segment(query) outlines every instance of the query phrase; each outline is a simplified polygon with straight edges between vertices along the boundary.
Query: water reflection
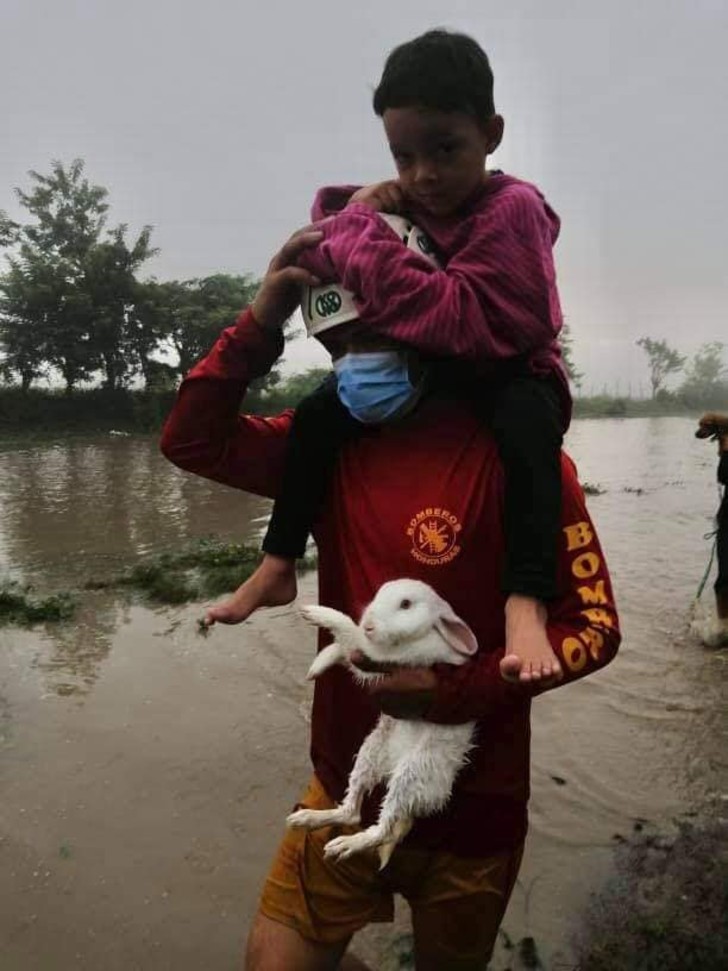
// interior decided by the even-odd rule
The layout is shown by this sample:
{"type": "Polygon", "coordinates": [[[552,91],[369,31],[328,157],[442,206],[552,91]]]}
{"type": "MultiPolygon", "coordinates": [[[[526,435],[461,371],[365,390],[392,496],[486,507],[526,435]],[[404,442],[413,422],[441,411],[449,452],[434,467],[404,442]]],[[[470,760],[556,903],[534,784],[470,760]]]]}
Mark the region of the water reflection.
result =
{"type": "MultiPolygon", "coordinates": [[[[167,548],[175,549],[196,538],[215,534],[232,541],[256,541],[258,527],[256,521],[267,511],[269,503],[180,472],[160,455],[156,439],[100,437],[91,441],[79,440],[24,449],[8,449],[1,454],[0,501],[0,575],[31,584],[39,595],[58,590],[79,591],[88,580],[110,578],[134,562],[142,554],[167,548]]],[[[43,633],[49,652],[37,661],[58,691],[69,694],[89,689],[98,672],[98,666],[109,652],[115,629],[126,620],[124,606],[111,597],[81,592],[78,615],[68,624],[48,625],[43,633]]]]}
{"type": "Polygon", "coordinates": [[[47,649],[36,658],[34,664],[43,675],[49,690],[63,696],[82,696],[92,688],[99,674],[100,666],[112,650],[114,634],[119,626],[127,621],[128,605],[120,603],[108,596],[92,595],[85,597],[80,604],[73,621],[57,625],[47,625],[44,638],[47,649]]]}
{"type": "Polygon", "coordinates": [[[146,551],[178,546],[192,538],[220,532],[240,540],[251,537],[251,521],[266,508],[265,502],[179,472],[159,454],[156,439],[100,438],[92,442],[72,442],[2,453],[3,474],[0,483],[0,570],[24,578],[56,586],[83,581],[106,563],[114,569],[146,551]]]}

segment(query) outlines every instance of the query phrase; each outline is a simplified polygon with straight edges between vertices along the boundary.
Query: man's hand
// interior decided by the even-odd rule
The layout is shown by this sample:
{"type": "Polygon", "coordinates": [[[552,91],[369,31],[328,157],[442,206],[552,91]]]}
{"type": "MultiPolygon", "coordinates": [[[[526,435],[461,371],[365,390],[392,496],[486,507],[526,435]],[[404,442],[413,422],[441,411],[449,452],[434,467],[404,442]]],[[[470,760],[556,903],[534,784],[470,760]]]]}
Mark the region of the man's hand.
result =
{"type": "Polygon", "coordinates": [[[437,683],[437,676],[431,667],[403,667],[391,664],[373,662],[361,652],[353,652],[350,659],[352,664],[363,671],[383,674],[382,678],[368,685],[369,690],[380,706],[382,712],[394,718],[409,719],[422,719],[435,698],[434,694],[437,683]]]}
{"type": "Polygon", "coordinates": [[[362,203],[379,212],[399,214],[404,207],[405,202],[403,193],[398,180],[389,180],[358,189],[350,198],[349,201],[362,203]]]}
{"type": "Polygon", "coordinates": [[[265,329],[275,330],[281,328],[296,308],[300,300],[302,285],[318,286],[321,281],[306,269],[297,265],[297,259],[305,249],[317,245],[323,237],[323,232],[312,226],[308,226],[295,232],[272,259],[262,283],[251,307],[252,312],[257,322],[265,329]]]}

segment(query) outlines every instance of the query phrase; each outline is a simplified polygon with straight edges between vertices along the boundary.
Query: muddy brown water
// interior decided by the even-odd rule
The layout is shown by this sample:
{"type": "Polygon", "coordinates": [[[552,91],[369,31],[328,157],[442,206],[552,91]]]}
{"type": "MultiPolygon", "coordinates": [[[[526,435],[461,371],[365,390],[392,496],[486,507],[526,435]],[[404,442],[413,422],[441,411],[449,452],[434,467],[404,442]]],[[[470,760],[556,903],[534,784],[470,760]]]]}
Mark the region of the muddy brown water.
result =
{"type": "MultiPolygon", "coordinates": [[[[315,637],[290,608],[263,611],[242,627],[218,629],[206,640],[195,633],[200,605],[154,609],[101,593],[83,593],[80,611],[72,623],[25,630],[0,628],[0,969],[10,971],[234,969],[282,821],[307,775],[307,715],[310,696],[303,679],[315,637]]],[[[588,500],[612,569],[625,636],[621,655],[605,672],[535,701],[533,715],[533,790],[528,851],[504,926],[513,939],[532,933],[551,968],[570,966],[570,942],[587,898],[611,872],[615,838],[630,833],[637,819],[663,826],[710,798],[728,805],[728,654],[705,649],[688,629],[690,606],[709,556],[708,532],[717,503],[714,446],[694,440],[691,420],[673,419],[575,421],[567,442],[584,480],[606,491],[588,500]]],[[[88,578],[110,576],[143,554],[211,533],[233,540],[255,540],[269,504],[179,472],[163,460],[153,439],[105,436],[0,450],[0,574],[31,582],[40,590],[79,588],[88,578]]],[[[376,968],[385,968],[388,933],[366,932],[356,944],[376,968]]],[[[301,598],[315,600],[315,576],[302,583],[301,598]]]]}

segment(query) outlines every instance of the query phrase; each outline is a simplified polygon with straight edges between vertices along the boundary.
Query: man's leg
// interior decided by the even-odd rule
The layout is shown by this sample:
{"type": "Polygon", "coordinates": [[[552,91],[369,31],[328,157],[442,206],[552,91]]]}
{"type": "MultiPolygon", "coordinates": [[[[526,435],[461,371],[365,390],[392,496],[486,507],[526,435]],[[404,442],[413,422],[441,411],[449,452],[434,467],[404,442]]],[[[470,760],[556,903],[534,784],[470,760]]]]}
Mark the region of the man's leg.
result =
{"type": "Polygon", "coordinates": [[[415,951],[415,966],[418,971],[483,971],[487,968],[502,920],[517,876],[522,854],[522,845],[486,859],[466,860],[446,854],[433,854],[432,866],[420,873],[416,893],[408,896],[411,909],[415,951]]]}
{"type": "MultiPolygon", "coordinates": [[[[393,917],[392,891],[383,884],[376,857],[364,855],[340,865],[325,859],[324,847],[333,834],[342,828],[328,828],[317,830],[289,829],[280,844],[262,891],[259,909],[249,933],[244,966],[245,971],[324,971],[341,968],[345,971],[369,971],[366,966],[352,955],[344,955],[353,934],[373,921],[391,921],[393,917]]],[[[295,808],[326,811],[335,805],[315,776],[295,808]]]]}
{"type": "Polygon", "coordinates": [[[354,955],[344,953],[349,942],[345,941],[332,945],[320,945],[305,939],[293,929],[270,919],[258,912],[251,929],[246,948],[244,971],[280,971],[286,969],[305,971],[327,971],[332,968],[341,971],[371,971],[370,967],[354,955]]]}
{"type": "Polygon", "coordinates": [[[255,918],[248,939],[245,956],[244,971],[322,971],[334,971],[339,968],[360,971],[361,965],[347,965],[342,963],[342,958],[348,946],[349,940],[326,945],[307,940],[294,929],[258,913],[255,918]]]}

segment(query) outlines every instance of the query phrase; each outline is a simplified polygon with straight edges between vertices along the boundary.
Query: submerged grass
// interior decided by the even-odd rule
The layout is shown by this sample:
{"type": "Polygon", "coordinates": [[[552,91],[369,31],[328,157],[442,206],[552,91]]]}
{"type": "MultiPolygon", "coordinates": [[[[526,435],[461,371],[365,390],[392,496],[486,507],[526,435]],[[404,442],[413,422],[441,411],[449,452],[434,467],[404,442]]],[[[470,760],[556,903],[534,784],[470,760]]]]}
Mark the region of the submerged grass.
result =
{"type": "MultiPolygon", "coordinates": [[[[177,551],[166,551],[145,557],[121,575],[105,579],[88,580],[83,590],[133,590],[153,603],[175,605],[217,597],[234,590],[254,572],[263,557],[258,548],[245,544],[225,543],[215,538],[205,538],[177,551]]],[[[0,582],[0,625],[30,626],[37,623],[66,621],[74,616],[78,598],[68,592],[58,593],[45,597],[33,596],[31,587],[8,579],[0,582]]],[[[300,572],[314,568],[317,562],[313,555],[296,562],[300,572]]]]}
{"type": "MultiPolygon", "coordinates": [[[[141,592],[154,602],[168,604],[178,604],[215,597],[234,590],[255,571],[262,558],[261,550],[246,544],[224,543],[214,538],[208,538],[197,541],[180,551],[167,551],[149,556],[122,575],[108,581],[89,581],[87,589],[126,587],[141,592]]],[[[308,557],[298,562],[299,570],[307,570],[315,566],[315,558],[308,557]]]]}
{"type": "Polygon", "coordinates": [[[54,622],[68,619],[73,616],[76,605],[74,598],[68,593],[59,593],[43,598],[32,596],[32,587],[9,580],[0,581],[0,626],[8,625],[29,626],[43,622],[54,622]]]}

